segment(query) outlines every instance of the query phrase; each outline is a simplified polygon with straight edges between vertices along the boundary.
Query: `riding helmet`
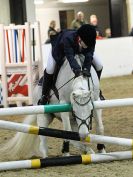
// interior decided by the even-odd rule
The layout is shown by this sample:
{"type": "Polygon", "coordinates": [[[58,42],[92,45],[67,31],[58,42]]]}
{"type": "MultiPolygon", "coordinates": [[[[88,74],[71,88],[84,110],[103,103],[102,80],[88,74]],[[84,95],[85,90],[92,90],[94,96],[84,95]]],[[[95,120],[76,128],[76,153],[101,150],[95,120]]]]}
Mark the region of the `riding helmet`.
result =
{"type": "Polygon", "coordinates": [[[93,26],[89,24],[85,24],[81,26],[77,31],[77,33],[85,44],[89,47],[95,47],[96,39],[96,31],[94,27],[95,26],[93,26]]]}

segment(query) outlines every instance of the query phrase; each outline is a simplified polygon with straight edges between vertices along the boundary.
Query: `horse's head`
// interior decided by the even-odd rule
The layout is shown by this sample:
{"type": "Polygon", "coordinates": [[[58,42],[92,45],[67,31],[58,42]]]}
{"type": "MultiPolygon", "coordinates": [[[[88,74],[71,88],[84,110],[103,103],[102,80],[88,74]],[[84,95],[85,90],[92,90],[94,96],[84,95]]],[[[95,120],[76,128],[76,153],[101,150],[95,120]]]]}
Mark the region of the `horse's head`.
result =
{"type": "Polygon", "coordinates": [[[88,78],[83,78],[85,77],[81,76],[77,78],[76,78],[73,83],[73,90],[71,94],[71,102],[73,110],[73,115],[77,122],[79,130],[79,134],[82,139],[86,138],[86,137],[89,133],[89,131],[91,127],[91,120],[92,116],[93,108],[91,97],[92,92],[88,87],[88,78]]]}

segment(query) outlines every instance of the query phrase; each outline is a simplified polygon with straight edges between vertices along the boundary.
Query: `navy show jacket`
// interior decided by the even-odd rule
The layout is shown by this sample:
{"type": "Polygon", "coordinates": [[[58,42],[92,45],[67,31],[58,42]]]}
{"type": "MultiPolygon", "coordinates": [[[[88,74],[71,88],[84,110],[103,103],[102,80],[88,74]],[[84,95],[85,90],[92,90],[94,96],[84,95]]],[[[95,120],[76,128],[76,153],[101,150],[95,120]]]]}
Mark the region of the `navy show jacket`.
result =
{"type": "Polygon", "coordinates": [[[71,67],[73,71],[80,70],[81,70],[81,68],[75,58],[74,58],[76,54],[82,54],[86,57],[85,58],[83,65],[83,68],[87,68],[89,71],[93,58],[93,54],[95,46],[91,48],[87,47],[86,49],[82,49],[80,52],[78,41],[78,35],[76,30],[63,30],[65,31],[61,31],[54,40],[51,40],[52,46],[52,55],[55,60],[57,64],[61,65],[63,61],[63,58],[66,57],[69,62],[70,66],[71,67]]]}

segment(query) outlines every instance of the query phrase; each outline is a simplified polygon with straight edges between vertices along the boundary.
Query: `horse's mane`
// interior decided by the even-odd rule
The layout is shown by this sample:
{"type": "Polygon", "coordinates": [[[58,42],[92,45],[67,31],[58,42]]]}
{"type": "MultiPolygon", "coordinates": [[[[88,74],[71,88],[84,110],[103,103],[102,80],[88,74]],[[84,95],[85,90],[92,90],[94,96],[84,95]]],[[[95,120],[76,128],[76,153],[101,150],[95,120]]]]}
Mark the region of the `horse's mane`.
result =
{"type": "Polygon", "coordinates": [[[36,64],[35,63],[32,67],[32,73],[33,79],[32,77],[33,83],[33,89],[34,89],[36,85],[37,85],[40,78],[39,77],[39,66],[36,64]]]}

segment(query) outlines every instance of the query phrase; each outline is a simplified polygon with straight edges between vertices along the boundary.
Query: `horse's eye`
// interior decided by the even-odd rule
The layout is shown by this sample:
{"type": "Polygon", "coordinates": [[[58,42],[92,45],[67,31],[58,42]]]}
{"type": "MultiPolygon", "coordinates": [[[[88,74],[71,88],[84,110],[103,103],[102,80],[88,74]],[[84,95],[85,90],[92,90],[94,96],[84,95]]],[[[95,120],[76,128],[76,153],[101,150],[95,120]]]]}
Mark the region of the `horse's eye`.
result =
{"type": "Polygon", "coordinates": [[[75,95],[77,94],[73,93],[73,97],[77,96],[75,95]]]}

